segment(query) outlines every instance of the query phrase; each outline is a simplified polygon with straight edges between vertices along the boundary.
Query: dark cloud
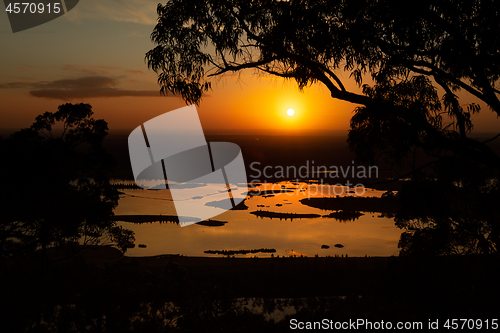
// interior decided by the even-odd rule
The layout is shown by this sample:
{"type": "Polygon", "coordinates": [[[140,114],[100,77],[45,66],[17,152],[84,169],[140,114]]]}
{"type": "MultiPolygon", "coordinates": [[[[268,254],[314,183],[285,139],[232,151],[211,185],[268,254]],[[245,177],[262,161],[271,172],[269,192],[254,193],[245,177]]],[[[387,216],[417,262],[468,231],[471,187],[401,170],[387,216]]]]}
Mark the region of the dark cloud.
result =
{"type": "Polygon", "coordinates": [[[75,79],[64,79],[52,81],[43,81],[32,84],[34,88],[39,89],[76,89],[99,88],[103,88],[117,86],[119,82],[117,79],[105,76],[99,76],[91,76],[83,77],[75,79]]]}
{"type": "Polygon", "coordinates": [[[25,88],[31,85],[30,83],[20,82],[10,82],[8,83],[0,84],[0,89],[20,89],[25,88]]]}
{"type": "Polygon", "coordinates": [[[70,72],[81,73],[82,75],[93,76],[104,75],[108,75],[112,72],[120,71],[120,67],[110,66],[94,66],[75,64],[68,64],[64,66],[63,65],[62,70],[70,72]]]}
{"type": "Polygon", "coordinates": [[[14,82],[4,84],[0,84],[0,88],[6,89],[13,88],[24,88],[31,89],[29,92],[31,96],[43,98],[67,100],[87,98],[122,97],[160,97],[159,90],[129,90],[117,88],[119,80],[111,77],[95,75],[73,79],[66,79],[51,81],[42,81],[30,83],[14,82]]]}
{"type": "Polygon", "coordinates": [[[126,72],[133,75],[145,75],[146,73],[144,71],[140,70],[127,70],[126,72]]]}
{"type": "Polygon", "coordinates": [[[66,100],[86,98],[120,97],[159,97],[160,95],[159,91],[151,91],[127,90],[112,88],[90,88],[86,89],[42,89],[30,91],[30,94],[35,97],[66,100]]]}

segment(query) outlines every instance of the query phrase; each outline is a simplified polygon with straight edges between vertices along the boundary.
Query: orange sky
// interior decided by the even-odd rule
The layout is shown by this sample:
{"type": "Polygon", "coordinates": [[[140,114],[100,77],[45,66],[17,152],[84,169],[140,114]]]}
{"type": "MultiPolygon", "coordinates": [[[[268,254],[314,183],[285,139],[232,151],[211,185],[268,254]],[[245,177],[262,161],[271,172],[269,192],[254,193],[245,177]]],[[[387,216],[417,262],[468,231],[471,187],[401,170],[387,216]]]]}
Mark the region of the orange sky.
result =
{"type": "MultiPolygon", "coordinates": [[[[163,113],[185,105],[179,97],[158,97],[159,87],[156,82],[156,74],[148,70],[144,60],[145,53],[154,46],[148,38],[155,24],[157,1],[117,0],[106,2],[95,0],[86,0],[64,16],[48,23],[22,32],[12,33],[6,13],[0,14],[0,34],[3,40],[0,52],[0,129],[18,129],[29,126],[37,115],[47,111],[55,111],[58,105],[67,102],[83,102],[92,104],[96,118],[104,118],[109,124],[110,129],[133,129],[145,121],[163,113]]],[[[356,105],[330,98],[326,88],[318,84],[299,92],[294,82],[254,74],[251,70],[238,75],[224,77],[212,85],[213,89],[203,100],[198,108],[204,131],[227,130],[235,132],[255,130],[290,133],[333,130],[347,131],[350,118],[356,105]],[[285,111],[291,107],[296,111],[295,116],[289,118],[285,111]]],[[[495,132],[499,122],[488,108],[483,107],[481,114],[475,117],[475,130],[495,132]]],[[[345,73],[342,80],[348,89],[359,90],[345,73]]]]}

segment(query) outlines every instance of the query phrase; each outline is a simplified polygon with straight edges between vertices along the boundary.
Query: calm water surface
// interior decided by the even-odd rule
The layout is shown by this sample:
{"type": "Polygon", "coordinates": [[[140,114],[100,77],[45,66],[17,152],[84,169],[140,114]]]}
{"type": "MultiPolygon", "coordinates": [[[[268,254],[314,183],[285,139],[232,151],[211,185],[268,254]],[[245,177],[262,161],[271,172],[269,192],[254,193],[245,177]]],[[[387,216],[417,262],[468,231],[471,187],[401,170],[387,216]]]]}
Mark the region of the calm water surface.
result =
{"type": "MultiPolygon", "coordinates": [[[[260,184],[257,189],[277,191],[281,188],[292,192],[274,194],[272,197],[256,196],[249,197],[245,202],[249,210],[228,211],[212,219],[229,222],[221,227],[212,227],[197,225],[182,227],[174,223],[162,223],[158,222],[138,224],[120,221],[119,224],[135,232],[136,244],[146,244],[146,248],[136,247],[127,251],[128,256],[146,256],[168,254],[178,254],[192,256],[218,256],[205,254],[205,250],[247,250],[263,248],[274,248],[277,252],[273,255],[333,256],[337,255],[360,256],[389,256],[398,254],[397,246],[401,232],[395,225],[393,218],[379,217],[380,213],[362,212],[365,214],[354,220],[345,222],[326,217],[298,219],[259,218],[249,212],[260,210],[285,213],[302,213],[326,215],[333,211],[322,210],[304,205],[299,201],[305,198],[355,195],[369,197],[379,197],[385,192],[369,189],[363,194],[360,187],[356,193],[352,193],[354,189],[340,186],[320,185],[302,182],[298,183],[283,182],[271,184],[260,184]],[[321,249],[321,245],[329,245],[330,249],[321,249]],[[343,248],[334,247],[335,244],[343,244],[343,248]]],[[[141,190],[122,190],[118,206],[115,210],[115,215],[176,215],[174,205],[168,190],[159,191],[141,190]]],[[[267,253],[246,254],[246,256],[266,257],[272,255],[267,253]]]]}

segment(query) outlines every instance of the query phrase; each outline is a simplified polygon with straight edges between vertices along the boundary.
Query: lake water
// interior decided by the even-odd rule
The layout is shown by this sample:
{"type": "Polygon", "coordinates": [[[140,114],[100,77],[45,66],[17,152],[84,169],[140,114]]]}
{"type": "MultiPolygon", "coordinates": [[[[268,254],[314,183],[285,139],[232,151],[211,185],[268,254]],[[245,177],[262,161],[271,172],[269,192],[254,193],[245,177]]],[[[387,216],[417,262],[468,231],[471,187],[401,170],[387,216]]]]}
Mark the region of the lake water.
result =
{"type": "MultiPolygon", "coordinates": [[[[156,222],[139,224],[127,222],[118,222],[124,227],[135,231],[136,247],[127,251],[128,256],[147,256],[169,254],[178,254],[190,256],[221,256],[216,254],[204,254],[205,250],[246,250],[266,248],[277,249],[273,255],[336,256],[347,255],[352,257],[359,256],[390,256],[398,254],[398,243],[401,232],[395,225],[393,218],[382,217],[380,213],[363,212],[362,216],[353,220],[343,221],[328,217],[291,219],[267,218],[258,217],[250,213],[260,210],[282,213],[318,214],[323,216],[333,212],[315,208],[302,204],[299,200],[310,197],[352,196],[379,197],[385,192],[372,189],[357,189],[356,193],[351,189],[341,186],[319,185],[308,182],[282,182],[257,185],[257,189],[278,191],[286,188],[289,192],[277,193],[273,196],[258,195],[249,197],[245,202],[249,210],[228,211],[212,219],[227,222],[224,226],[212,227],[197,224],[183,227],[176,223],[156,222]],[[147,248],[139,248],[137,244],[144,244],[147,248]],[[329,249],[321,249],[322,245],[328,245],[329,249]],[[335,247],[334,244],[342,244],[343,248],[335,247]]],[[[168,190],[141,190],[121,190],[124,194],[120,195],[119,205],[115,210],[115,215],[176,215],[174,205],[168,190]]],[[[269,257],[271,253],[258,253],[235,256],[247,256],[269,257]]]]}

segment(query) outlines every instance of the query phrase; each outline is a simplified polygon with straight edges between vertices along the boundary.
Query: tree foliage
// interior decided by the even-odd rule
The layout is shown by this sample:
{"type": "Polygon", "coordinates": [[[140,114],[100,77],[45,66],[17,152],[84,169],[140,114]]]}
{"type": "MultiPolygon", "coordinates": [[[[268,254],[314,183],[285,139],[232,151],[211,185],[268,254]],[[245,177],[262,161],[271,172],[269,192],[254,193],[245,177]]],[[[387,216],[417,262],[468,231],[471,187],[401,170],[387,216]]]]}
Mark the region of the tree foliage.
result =
{"type": "MultiPolygon", "coordinates": [[[[461,105],[456,94],[458,90],[466,91],[490,107],[493,112],[500,115],[500,106],[498,84],[500,69],[500,38],[496,37],[499,26],[499,8],[494,1],[483,0],[469,1],[445,0],[404,3],[393,0],[315,1],[237,0],[229,1],[173,0],[158,6],[158,22],[151,36],[157,46],[146,54],[147,65],[157,73],[162,93],[172,92],[181,95],[188,103],[199,102],[205,91],[210,90],[213,78],[227,73],[250,69],[296,81],[300,89],[314,83],[321,83],[327,87],[332,97],[360,104],[353,119],[349,143],[362,159],[373,160],[373,151],[363,146],[359,139],[369,127],[371,131],[385,130],[384,134],[395,135],[401,130],[392,121],[403,121],[412,128],[410,146],[431,146],[462,154],[496,168],[500,168],[500,159],[485,145],[466,136],[473,127],[470,118],[471,114],[479,111],[479,104],[461,105]],[[347,90],[339,74],[348,71],[350,78],[363,87],[363,93],[347,90]],[[451,123],[443,124],[442,114],[451,116],[451,123]],[[370,121],[372,117],[378,118],[378,123],[372,126],[370,121]],[[371,75],[372,86],[363,85],[371,75]],[[438,88],[445,93],[439,99],[438,88]]],[[[393,147],[382,141],[384,152],[401,149],[399,144],[393,147]]]]}
{"type": "Polygon", "coordinates": [[[6,257],[70,243],[97,244],[110,240],[115,241],[124,251],[133,241],[133,235],[120,227],[112,220],[113,210],[117,205],[118,193],[109,182],[108,173],[113,164],[112,157],[103,149],[103,141],[108,132],[107,123],[103,120],[96,120],[92,118],[93,113],[90,105],[81,103],[73,105],[68,103],[58,107],[58,112],[47,112],[37,117],[32,126],[15,133],[8,139],[0,140],[0,148],[3,159],[0,169],[3,177],[0,197],[3,207],[0,219],[0,256],[6,257]]]}
{"type": "MultiPolygon", "coordinates": [[[[145,55],[148,66],[158,73],[158,81],[164,94],[170,91],[183,97],[187,103],[199,103],[205,91],[209,90],[213,79],[224,74],[253,69],[258,73],[294,80],[300,89],[316,83],[325,85],[332,97],[357,104],[348,137],[348,144],[362,162],[373,163],[380,159],[395,164],[418,155],[417,151],[426,153],[438,165],[450,158],[467,162],[461,171],[482,172],[485,167],[493,176],[483,177],[475,186],[492,181],[500,170],[500,158],[487,143],[495,138],[483,141],[471,138],[472,114],[482,111],[479,104],[486,105],[495,115],[500,115],[499,85],[500,65],[500,7],[494,0],[425,0],[411,3],[392,0],[292,0],[288,1],[268,0],[172,0],[157,6],[158,22],[151,35],[156,46],[145,55]],[[345,83],[346,71],[350,80],[358,84],[361,91],[349,91],[345,83]],[[472,95],[478,103],[464,104],[458,96],[472,95]]],[[[401,216],[400,226],[408,228],[406,237],[414,232],[408,230],[428,217],[423,215],[403,224],[401,216]]],[[[463,196],[458,178],[448,183],[463,196]]],[[[491,246],[470,247],[470,253],[480,248],[491,253],[491,246]]],[[[475,201],[474,192],[468,192],[464,200],[475,201]]],[[[428,177],[433,178],[439,174],[434,171],[428,177]]],[[[487,194],[495,191],[481,187],[487,194]]],[[[450,168],[458,167],[445,163],[450,168]]]]}

